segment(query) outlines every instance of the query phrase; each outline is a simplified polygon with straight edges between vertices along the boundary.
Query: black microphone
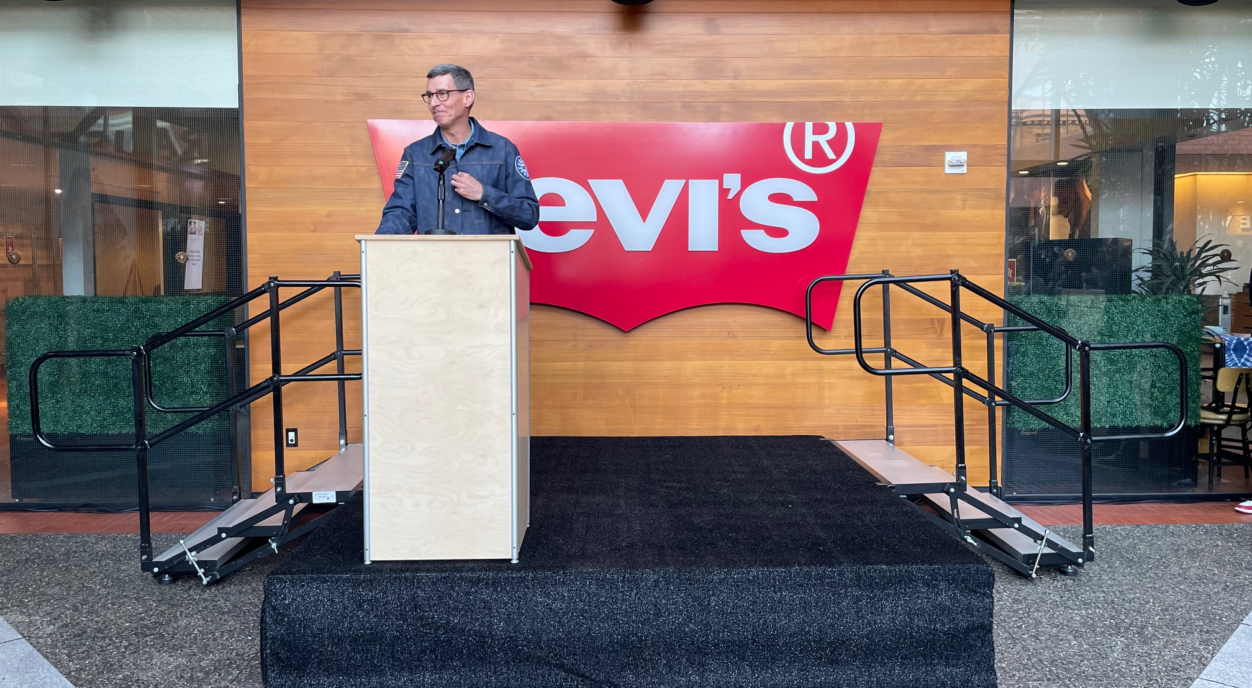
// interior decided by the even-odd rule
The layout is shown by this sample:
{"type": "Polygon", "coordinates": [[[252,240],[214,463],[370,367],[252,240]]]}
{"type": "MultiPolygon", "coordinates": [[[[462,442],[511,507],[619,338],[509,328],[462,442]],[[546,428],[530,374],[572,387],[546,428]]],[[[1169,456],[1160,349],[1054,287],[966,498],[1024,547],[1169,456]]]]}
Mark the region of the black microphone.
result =
{"type": "Polygon", "coordinates": [[[447,235],[455,233],[444,228],[445,220],[445,208],[446,196],[445,173],[457,153],[455,149],[444,145],[440,156],[433,165],[434,170],[438,173],[437,200],[437,228],[425,230],[422,234],[431,235],[447,235]]]}
{"type": "Polygon", "coordinates": [[[445,146],[441,147],[443,151],[440,157],[434,164],[434,170],[440,174],[445,173],[450,164],[455,157],[455,149],[445,146]]]}

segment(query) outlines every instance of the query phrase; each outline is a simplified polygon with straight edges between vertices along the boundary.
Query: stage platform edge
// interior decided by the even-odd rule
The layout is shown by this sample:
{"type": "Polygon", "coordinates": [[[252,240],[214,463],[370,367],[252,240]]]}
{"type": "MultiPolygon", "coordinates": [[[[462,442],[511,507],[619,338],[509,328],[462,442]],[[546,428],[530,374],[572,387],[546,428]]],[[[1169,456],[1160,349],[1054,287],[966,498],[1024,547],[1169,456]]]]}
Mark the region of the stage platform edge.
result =
{"type": "Polygon", "coordinates": [[[994,687],[993,572],[984,560],[895,495],[829,442],[819,437],[673,437],[665,438],[533,438],[532,443],[532,521],[518,562],[363,562],[360,498],[333,513],[265,582],[261,656],[266,685],[275,688],[430,686],[537,688],[568,686],[959,686],[966,688],[994,687]]]}

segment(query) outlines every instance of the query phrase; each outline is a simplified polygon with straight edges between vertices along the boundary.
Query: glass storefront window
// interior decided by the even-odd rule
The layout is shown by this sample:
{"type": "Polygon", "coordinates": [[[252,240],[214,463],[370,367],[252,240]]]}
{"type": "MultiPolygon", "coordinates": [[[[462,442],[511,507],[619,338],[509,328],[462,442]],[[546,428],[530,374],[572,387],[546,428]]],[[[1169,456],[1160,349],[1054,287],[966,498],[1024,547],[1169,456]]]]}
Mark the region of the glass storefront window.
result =
{"type": "MultiPolygon", "coordinates": [[[[1198,380],[1213,364],[1210,326],[1230,325],[1218,308],[1228,298],[1248,315],[1247,329],[1252,333],[1252,305],[1248,300],[1252,265],[1252,2],[1240,0],[1193,8],[1171,0],[1072,2],[1065,0],[1018,0],[1015,4],[1005,291],[1013,301],[1092,341],[1167,341],[1180,345],[1191,359],[1192,386],[1191,431],[1173,439],[1096,444],[1095,485],[1097,493],[1126,496],[1208,492],[1208,463],[1198,448],[1206,429],[1200,421],[1199,405],[1213,400],[1212,379],[1198,380]]],[[[1161,431],[1178,417],[1177,366],[1168,355],[1108,352],[1093,356],[1093,420],[1097,434],[1161,431]]],[[[1078,453],[1072,440],[1013,410],[1005,415],[1004,493],[1017,498],[1060,499],[1078,492],[1078,453]]],[[[1026,335],[1011,337],[1005,351],[1005,375],[1011,390],[1045,399],[1064,389],[1064,360],[1026,335]]],[[[1241,467],[1219,467],[1212,491],[1252,492],[1241,467]]],[[[1047,409],[1062,420],[1075,420],[1076,398],[1047,409]]]]}
{"type": "MultiPolygon", "coordinates": [[[[57,452],[41,447],[32,434],[28,373],[35,358],[51,350],[125,349],[182,324],[243,291],[243,242],[236,6],[233,0],[204,0],[191,5],[150,0],[47,2],[40,0],[0,0],[0,228],[5,260],[0,261],[0,330],[4,335],[3,417],[8,436],[0,439],[0,506],[134,508],[136,489],[134,451],[57,452]]],[[[123,359],[55,360],[45,363],[40,375],[40,414],[44,431],[58,444],[130,445],[134,432],[129,364],[123,359]]],[[[216,418],[153,449],[149,458],[154,507],[194,508],[229,504],[240,468],[233,457],[227,420],[216,418]]],[[[227,356],[242,375],[242,351],[217,339],[178,340],[152,357],[154,398],[168,406],[196,406],[228,397],[227,356]]],[[[150,436],[187,417],[148,411],[150,436]]]]}
{"type": "MultiPolygon", "coordinates": [[[[7,260],[0,263],[0,290],[6,306],[0,325],[17,360],[3,362],[18,387],[5,390],[14,419],[4,418],[11,434],[0,453],[0,501],[18,504],[123,506],[133,498],[134,482],[131,452],[109,452],[88,458],[47,452],[30,435],[25,381],[32,357],[51,349],[92,349],[134,345],[150,334],[144,327],[171,328],[194,316],[199,297],[216,301],[242,293],[242,227],[240,211],[239,126],[237,109],[0,107],[0,228],[7,260]],[[203,264],[189,271],[189,230],[202,242],[203,264]],[[50,319],[70,318],[63,329],[50,319]]],[[[111,390],[84,380],[73,390],[58,390],[61,380],[76,380],[73,365],[49,363],[42,374],[48,395],[40,406],[61,441],[71,443],[95,436],[119,443],[127,431],[129,380],[111,390]],[[80,390],[95,395],[89,404],[69,398],[80,390]],[[81,413],[81,427],[57,418],[81,413]]],[[[215,474],[176,489],[165,489],[158,501],[186,506],[231,499],[231,472],[214,469],[215,474]]],[[[106,380],[123,373],[123,362],[98,366],[106,380]]],[[[187,463],[191,447],[183,447],[179,459],[187,463]]]]}

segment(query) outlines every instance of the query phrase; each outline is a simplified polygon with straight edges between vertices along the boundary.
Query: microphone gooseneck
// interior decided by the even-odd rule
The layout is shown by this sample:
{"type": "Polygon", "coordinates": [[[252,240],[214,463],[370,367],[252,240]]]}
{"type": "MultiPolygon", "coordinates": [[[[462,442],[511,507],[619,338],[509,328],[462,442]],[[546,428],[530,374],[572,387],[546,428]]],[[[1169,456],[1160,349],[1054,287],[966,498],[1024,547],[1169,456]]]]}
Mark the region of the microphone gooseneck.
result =
{"type": "Polygon", "coordinates": [[[446,195],[445,174],[456,154],[455,149],[444,145],[440,156],[433,165],[434,170],[438,173],[437,190],[437,225],[435,229],[429,229],[422,233],[426,235],[447,235],[455,233],[445,228],[445,211],[446,195]]]}

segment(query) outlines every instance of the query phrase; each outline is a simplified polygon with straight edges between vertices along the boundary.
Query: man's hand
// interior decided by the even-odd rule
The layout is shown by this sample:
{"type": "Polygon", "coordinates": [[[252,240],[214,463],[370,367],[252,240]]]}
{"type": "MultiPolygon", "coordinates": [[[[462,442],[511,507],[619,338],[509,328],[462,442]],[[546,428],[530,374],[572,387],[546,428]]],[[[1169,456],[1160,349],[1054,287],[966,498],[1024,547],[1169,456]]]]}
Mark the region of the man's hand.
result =
{"type": "Polygon", "coordinates": [[[464,172],[459,172],[452,176],[451,181],[453,188],[458,194],[467,199],[474,202],[481,201],[483,194],[483,186],[472,176],[464,172]]]}

